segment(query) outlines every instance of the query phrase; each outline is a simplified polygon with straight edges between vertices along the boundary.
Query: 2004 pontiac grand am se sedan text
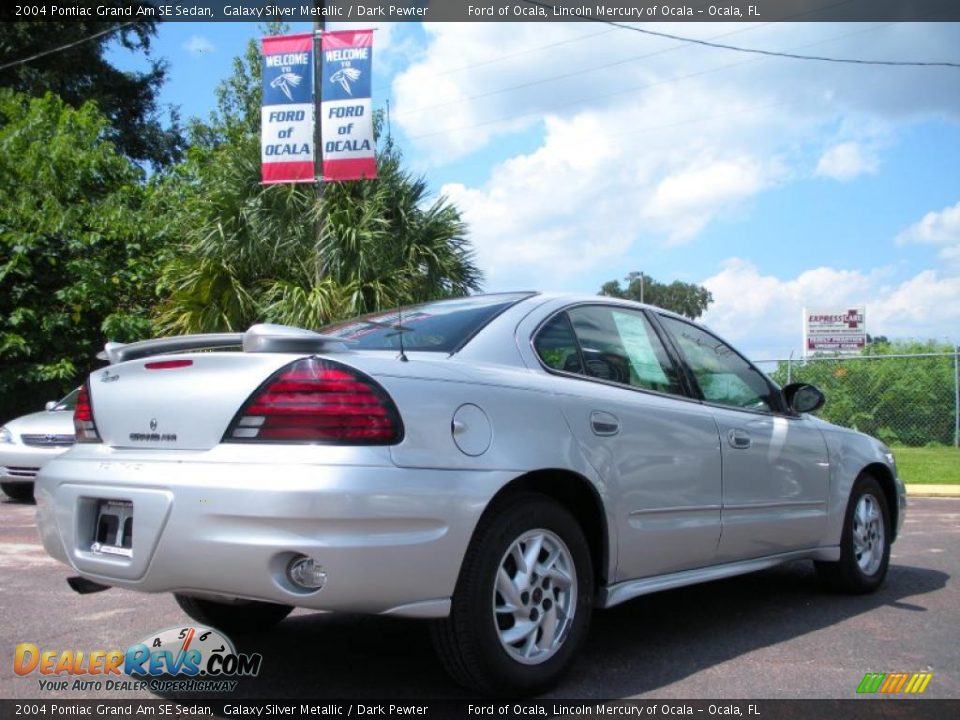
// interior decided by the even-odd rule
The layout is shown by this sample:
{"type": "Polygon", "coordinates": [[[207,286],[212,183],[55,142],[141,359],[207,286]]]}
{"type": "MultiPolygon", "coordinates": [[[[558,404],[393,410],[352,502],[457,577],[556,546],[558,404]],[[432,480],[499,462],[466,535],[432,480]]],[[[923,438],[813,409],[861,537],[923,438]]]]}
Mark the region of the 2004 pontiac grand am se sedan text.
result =
{"type": "Polygon", "coordinates": [[[73,567],[85,582],[151,592],[172,592],[191,618],[227,631],[265,627],[282,620],[294,607],[432,618],[432,637],[445,666],[458,682],[491,694],[535,693],[558,681],[586,636],[593,607],[608,607],[650,592],[750,572],[789,560],[812,559],[825,582],[854,594],[876,590],[886,575],[891,544],[903,522],[905,495],[890,450],[873,438],[810,416],[824,401],[816,387],[794,384],[781,389],[716,335],[674,313],[621,300],[524,292],[444,300],[338,323],[317,332],[262,324],[243,333],[190,336],[107,346],[108,367],[90,376],[74,412],[78,445],[45,467],[37,480],[38,522],[48,553],[73,567]]]}

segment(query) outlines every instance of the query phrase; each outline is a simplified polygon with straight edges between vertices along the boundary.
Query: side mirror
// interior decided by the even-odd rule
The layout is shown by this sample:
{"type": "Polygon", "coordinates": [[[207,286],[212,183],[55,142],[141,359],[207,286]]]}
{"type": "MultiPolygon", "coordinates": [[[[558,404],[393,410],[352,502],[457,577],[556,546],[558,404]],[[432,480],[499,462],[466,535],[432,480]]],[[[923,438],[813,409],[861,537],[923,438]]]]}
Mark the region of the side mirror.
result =
{"type": "Polygon", "coordinates": [[[803,383],[791,383],[783,388],[783,394],[788,407],[797,414],[814,412],[823,406],[826,400],[824,394],[815,386],[803,383]]]}
{"type": "Polygon", "coordinates": [[[45,409],[46,411],[50,411],[54,409],[57,405],[57,401],[48,401],[45,405],[45,409]]]}

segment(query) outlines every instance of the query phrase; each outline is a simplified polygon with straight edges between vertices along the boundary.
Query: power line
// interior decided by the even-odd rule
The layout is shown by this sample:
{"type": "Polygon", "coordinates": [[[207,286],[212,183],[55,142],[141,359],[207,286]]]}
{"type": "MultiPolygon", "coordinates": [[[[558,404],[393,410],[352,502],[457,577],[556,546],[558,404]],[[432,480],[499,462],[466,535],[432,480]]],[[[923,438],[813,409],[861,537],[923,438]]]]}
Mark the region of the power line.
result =
{"type": "MultiPolygon", "coordinates": [[[[433,74],[435,77],[444,76],[505,61],[517,57],[569,44],[580,42],[584,40],[614,32],[614,28],[571,38],[502,55],[485,60],[457,67],[433,74]]],[[[390,83],[373,88],[377,90],[390,89],[390,83]]]]}
{"type": "MultiPolygon", "coordinates": [[[[460,127],[434,131],[429,133],[408,137],[407,140],[416,140],[493,125],[532,116],[539,116],[545,113],[615,96],[647,89],[658,86],[670,84],[739,66],[762,61],[766,58],[754,58],[734,62],[682,75],[633,86],[568,102],[553,105],[549,107],[460,127]]],[[[897,23],[885,23],[809,43],[798,47],[812,47],[853,36],[875,31],[897,23]]]]}
{"type": "Polygon", "coordinates": [[[24,64],[48,55],[60,52],[85,43],[100,37],[117,31],[134,24],[134,22],[127,22],[113,28],[107,29],[81,39],[56,48],[50,49],[25,58],[13,61],[0,66],[0,71],[16,66],[24,64]]]}
{"type": "MultiPolygon", "coordinates": [[[[580,16],[583,20],[602,23],[623,29],[651,36],[666,38],[709,47],[747,53],[801,60],[829,62],[849,64],[912,67],[943,67],[960,68],[960,62],[938,61],[916,61],[872,60],[805,55],[752,48],[748,48],[703,40],[642,28],[607,20],[585,16],[580,16]]],[[[549,9],[558,7],[538,0],[521,0],[525,3],[549,9]]]]}
{"type": "MultiPolygon", "coordinates": [[[[467,101],[484,98],[545,83],[569,78],[653,57],[689,47],[689,43],[681,43],[670,47],[628,58],[541,79],[502,88],[475,95],[465,97],[438,104],[406,110],[395,115],[404,117],[429,110],[437,109],[459,104],[467,101]]],[[[719,34],[711,37],[718,38],[750,31],[765,27],[772,23],[764,23],[719,34]]]]}

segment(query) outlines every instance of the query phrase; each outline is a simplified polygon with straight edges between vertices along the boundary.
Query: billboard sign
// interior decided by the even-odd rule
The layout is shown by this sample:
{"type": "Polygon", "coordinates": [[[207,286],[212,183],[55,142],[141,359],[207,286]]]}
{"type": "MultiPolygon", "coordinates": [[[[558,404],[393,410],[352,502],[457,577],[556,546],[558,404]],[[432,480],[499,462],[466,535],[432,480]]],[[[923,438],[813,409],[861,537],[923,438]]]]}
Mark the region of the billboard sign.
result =
{"type": "Polygon", "coordinates": [[[295,35],[267,37],[262,39],[263,69],[261,120],[262,132],[261,143],[262,181],[266,184],[315,181],[314,142],[315,115],[314,92],[314,57],[312,32],[295,35]]]}
{"type": "Polygon", "coordinates": [[[804,351],[806,355],[819,353],[840,354],[858,353],[866,347],[865,309],[861,306],[853,308],[846,307],[838,308],[804,308],[804,351]]]}

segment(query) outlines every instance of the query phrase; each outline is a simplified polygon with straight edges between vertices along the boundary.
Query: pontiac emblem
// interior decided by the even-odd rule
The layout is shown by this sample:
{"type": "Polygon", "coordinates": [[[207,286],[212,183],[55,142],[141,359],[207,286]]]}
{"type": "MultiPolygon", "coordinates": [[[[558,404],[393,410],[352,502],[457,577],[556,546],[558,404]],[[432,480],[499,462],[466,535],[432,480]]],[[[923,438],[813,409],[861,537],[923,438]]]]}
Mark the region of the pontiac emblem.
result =
{"type": "Polygon", "coordinates": [[[150,420],[149,426],[151,431],[156,431],[156,430],[158,426],[158,422],[156,418],[154,418],[150,420]]]}

